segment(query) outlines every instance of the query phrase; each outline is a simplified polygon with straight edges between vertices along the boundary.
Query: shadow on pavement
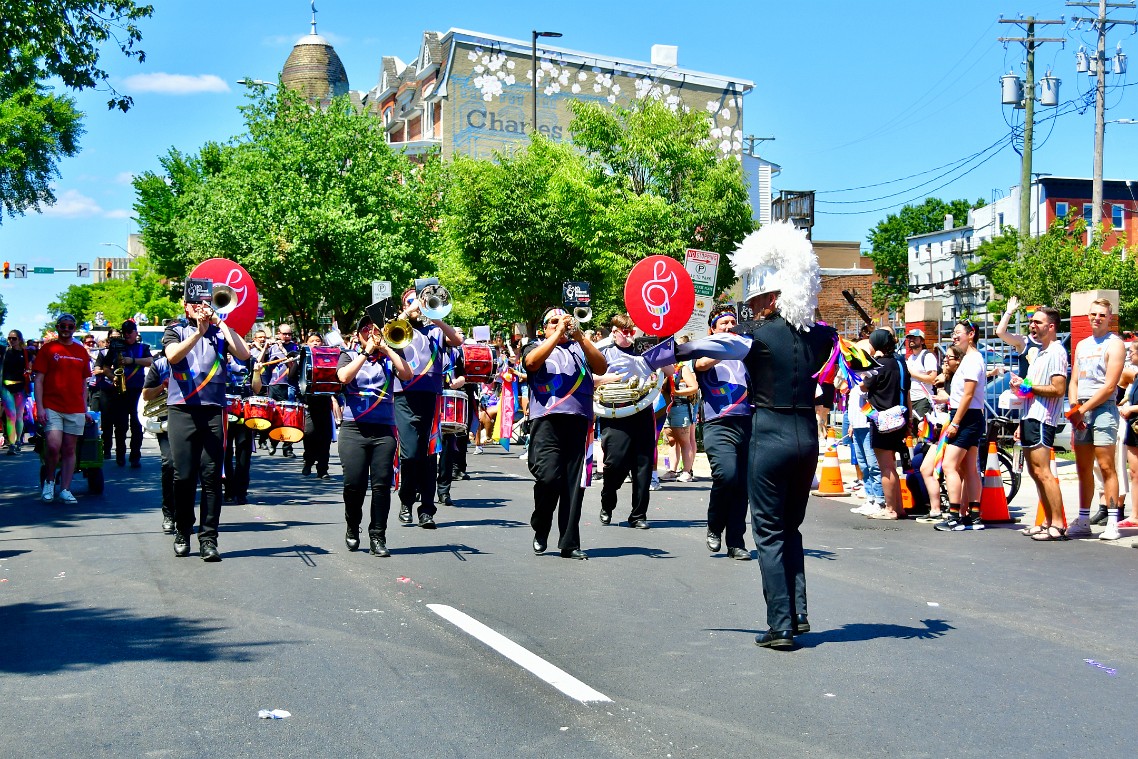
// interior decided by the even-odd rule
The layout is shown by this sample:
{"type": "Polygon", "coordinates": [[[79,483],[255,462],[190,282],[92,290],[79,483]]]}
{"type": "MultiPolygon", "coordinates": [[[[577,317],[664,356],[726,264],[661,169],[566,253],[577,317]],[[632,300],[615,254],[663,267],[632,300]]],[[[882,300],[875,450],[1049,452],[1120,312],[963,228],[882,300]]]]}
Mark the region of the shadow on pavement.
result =
{"type": "MultiPolygon", "coordinates": [[[[888,623],[849,623],[833,630],[815,631],[795,637],[795,641],[801,648],[811,648],[827,643],[843,643],[862,642],[885,638],[901,640],[934,640],[942,638],[947,632],[956,629],[944,620],[932,619],[921,620],[922,628],[888,623]]],[[[766,630],[732,628],[710,628],[705,631],[718,632],[736,632],[757,635],[766,630]]]]}
{"type": "Polygon", "coordinates": [[[316,566],[315,562],[311,559],[311,555],[327,555],[331,553],[328,549],[307,545],[285,545],[270,547],[229,551],[224,550],[224,533],[222,533],[221,555],[223,559],[257,557],[282,557],[286,558],[297,557],[310,566],[316,566]]]}
{"type": "Polygon", "coordinates": [[[126,609],[79,608],[70,604],[29,602],[0,607],[0,628],[5,631],[6,643],[0,650],[0,672],[23,674],[46,674],[66,670],[82,669],[121,662],[154,661],[198,662],[221,661],[245,662],[253,660],[256,649],[277,645],[285,641],[262,641],[254,643],[222,643],[211,638],[225,629],[203,621],[169,616],[139,616],[126,609]]]}
{"type": "Polygon", "coordinates": [[[501,519],[485,519],[481,520],[438,521],[438,527],[443,528],[468,527],[477,527],[484,526],[509,528],[528,527],[528,524],[517,520],[501,519]]]}
{"type": "Polygon", "coordinates": [[[810,549],[808,548],[803,551],[805,557],[833,561],[837,559],[837,554],[828,550],[818,549],[810,549]]]}
{"type": "Polygon", "coordinates": [[[586,549],[590,559],[597,558],[614,558],[624,556],[645,556],[651,558],[675,558],[668,552],[661,549],[638,546],[619,546],[615,547],[588,548],[586,549]]]}
{"type": "Polygon", "coordinates": [[[281,520],[267,519],[263,521],[228,523],[223,522],[220,528],[222,534],[230,532],[249,532],[276,531],[294,527],[323,526],[337,524],[333,522],[319,522],[296,520],[281,520]]]}
{"type": "Polygon", "coordinates": [[[20,555],[21,554],[28,553],[31,551],[28,549],[23,549],[21,550],[0,550],[0,559],[5,559],[20,555]]]}
{"type": "Polygon", "coordinates": [[[497,508],[504,507],[508,503],[506,499],[498,498],[483,498],[479,499],[473,498],[464,498],[460,497],[454,501],[453,505],[447,508],[469,508],[473,509],[490,508],[497,508]]]}
{"type": "Polygon", "coordinates": [[[418,555],[427,554],[452,553],[457,560],[466,561],[465,555],[489,555],[485,551],[463,544],[444,544],[446,545],[401,547],[388,545],[393,555],[418,555]]]}

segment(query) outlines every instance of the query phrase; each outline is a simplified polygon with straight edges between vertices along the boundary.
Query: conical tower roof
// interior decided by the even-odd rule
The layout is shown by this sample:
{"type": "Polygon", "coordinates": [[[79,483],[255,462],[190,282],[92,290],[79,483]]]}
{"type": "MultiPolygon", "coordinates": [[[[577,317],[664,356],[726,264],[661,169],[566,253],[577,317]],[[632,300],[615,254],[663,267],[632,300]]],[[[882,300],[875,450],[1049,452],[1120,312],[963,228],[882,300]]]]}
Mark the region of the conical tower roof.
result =
{"type": "Polygon", "coordinates": [[[310,33],[297,41],[286,61],[281,76],[283,85],[302,93],[309,101],[327,105],[333,97],[347,94],[349,90],[347,73],[339,57],[330,43],[316,32],[315,11],[310,33]]]}

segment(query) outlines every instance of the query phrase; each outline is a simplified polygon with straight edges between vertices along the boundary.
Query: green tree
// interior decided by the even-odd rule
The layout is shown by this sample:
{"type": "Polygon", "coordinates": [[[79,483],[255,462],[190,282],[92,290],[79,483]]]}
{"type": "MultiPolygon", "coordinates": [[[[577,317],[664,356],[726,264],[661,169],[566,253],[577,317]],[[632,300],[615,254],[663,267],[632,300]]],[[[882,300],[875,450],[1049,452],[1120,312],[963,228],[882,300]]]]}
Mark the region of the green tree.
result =
{"type": "Polygon", "coordinates": [[[6,318],[7,312],[7,307],[2,296],[0,296],[0,326],[1,328],[6,318]]]}
{"type": "Polygon", "coordinates": [[[936,198],[928,198],[918,206],[906,205],[897,213],[889,215],[872,229],[867,238],[871,246],[870,257],[874,262],[875,271],[880,278],[873,288],[873,302],[876,307],[898,308],[908,300],[908,237],[943,229],[946,215],[952,215],[956,223],[962,223],[967,219],[968,211],[986,204],[982,199],[971,204],[963,198],[947,202],[936,198]]]}
{"type": "Polygon", "coordinates": [[[116,326],[140,313],[147,315],[150,324],[161,324],[164,320],[176,317],[182,312],[179,303],[171,298],[172,292],[168,281],[158,275],[145,255],[131,262],[131,268],[126,277],[85,285],[72,285],[58,295],[56,301],[48,304],[48,310],[52,317],[51,325],[60,313],[72,313],[80,323],[93,321],[96,313],[102,312],[109,325],[116,326]]]}
{"type": "Polygon", "coordinates": [[[145,52],[135,46],[141,41],[141,31],[137,23],[153,14],[153,6],[138,4],[132,0],[0,0],[0,71],[25,70],[31,81],[43,81],[56,76],[67,88],[78,90],[106,87],[112,96],[106,105],[126,112],[133,103],[132,99],[117,92],[109,83],[109,75],[100,65],[100,47],[110,39],[126,57],[145,61],[145,52]],[[29,59],[34,63],[31,67],[26,66],[29,59]]]}
{"type": "Polygon", "coordinates": [[[334,100],[327,109],[315,109],[298,94],[284,87],[272,91],[250,93],[250,104],[243,107],[247,132],[226,145],[207,145],[196,158],[171,151],[161,162],[166,175],[144,174],[135,181],[138,215],[143,238],[162,273],[180,278],[199,261],[219,255],[239,262],[249,271],[266,301],[266,313],[292,318],[301,328],[316,328],[319,314],[331,313],[341,325],[352,324],[370,300],[370,280],[391,280],[396,291],[430,268],[429,254],[435,247],[440,164],[433,155],[417,165],[387,145],[381,120],[355,109],[346,97],[334,100]]]}

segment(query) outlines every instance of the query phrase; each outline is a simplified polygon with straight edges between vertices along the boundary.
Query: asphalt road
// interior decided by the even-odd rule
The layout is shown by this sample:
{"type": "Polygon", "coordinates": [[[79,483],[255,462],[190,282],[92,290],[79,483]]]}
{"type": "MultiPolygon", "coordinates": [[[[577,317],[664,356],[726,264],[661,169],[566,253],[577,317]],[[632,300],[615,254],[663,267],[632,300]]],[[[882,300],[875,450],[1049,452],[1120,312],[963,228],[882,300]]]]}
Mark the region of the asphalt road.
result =
{"type": "Polygon", "coordinates": [[[219,565],[174,556],[170,538],[160,533],[157,450],[149,440],[143,470],[109,468],[106,495],[91,498],[76,484],[77,507],[37,501],[35,454],[0,458],[0,756],[293,756],[558,757],[731,756],[908,757],[1133,756],[1136,741],[1132,718],[1138,679],[1135,633],[1138,551],[1088,541],[1036,544],[1008,529],[944,535],[918,523],[885,523],[854,516],[844,502],[813,500],[805,527],[812,631],[792,653],[758,649],[752,639],[766,625],[757,565],[709,555],[703,542],[708,481],[671,485],[652,495],[650,531],[626,529],[628,486],[611,527],[598,522],[599,487],[589,489],[582,529],[588,562],[531,555],[531,489],[525,463],[496,449],[470,459],[472,480],[455,484],[456,508],[440,507],[437,531],[390,525],[390,560],[345,550],[339,483],[303,479],[299,461],[255,455],[252,503],[223,509],[219,565]],[[459,626],[455,609],[525,650],[544,680],[459,626]],[[258,709],[291,711],[287,720],[258,720],[258,709]]]}

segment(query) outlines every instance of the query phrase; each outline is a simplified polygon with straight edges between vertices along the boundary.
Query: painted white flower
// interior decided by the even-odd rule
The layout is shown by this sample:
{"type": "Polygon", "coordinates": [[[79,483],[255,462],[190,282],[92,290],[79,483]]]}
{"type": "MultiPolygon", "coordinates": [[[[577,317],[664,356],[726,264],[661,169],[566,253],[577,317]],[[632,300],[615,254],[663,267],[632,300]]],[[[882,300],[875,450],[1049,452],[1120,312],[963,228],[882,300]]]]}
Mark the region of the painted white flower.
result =
{"type": "Polygon", "coordinates": [[[719,139],[722,135],[722,130],[718,127],[710,129],[709,133],[712,138],[719,139]]]}
{"type": "Polygon", "coordinates": [[[743,135],[742,130],[736,129],[733,133],[732,135],[735,140],[741,140],[743,135]]]}
{"type": "Polygon", "coordinates": [[[661,89],[658,87],[653,87],[650,91],[650,95],[655,99],[660,99],[661,95],[661,89]]]}
{"type": "Polygon", "coordinates": [[[567,72],[563,72],[558,78],[558,82],[563,86],[568,86],[569,82],[569,75],[567,72]]]}
{"type": "Polygon", "coordinates": [[[726,119],[731,119],[731,113],[730,109],[724,108],[720,113],[721,116],[726,119]]]}
{"type": "Polygon", "coordinates": [[[731,150],[732,144],[729,140],[724,140],[719,143],[719,150],[724,153],[729,153],[731,150]]]}
{"type": "Polygon", "coordinates": [[[594,92],[598,93],[602,91],[602,86],[598,83],[599,84],[594,84],[593,87],[594,92]]]}
{"type": "Polygon", "coordinates": [[[611,92],[616,95],[619,95],[621,91],[621,88],[619,84],[614,84],[611,89],[611,92]]]}
{"type": "Polygon", "coordinates": [[[665,95],[670,94],[671,90],[671,86],[667,84],[663,84],[662,86],[662,90],[665,95]]]}
{"type": "Polygon", "coordinates": [[[488,102],[493,100],[493,96],[492,95],[488,93],[484,93],[482,97],[483,100],[488,102]]]}
{"type": "Polygon", "coordinates": [[[473,68],[473,71],[476,73],[481,74],[485,71],[485,67],[481,65],[478,65],[473,68]]]}
{"type": "Polygon", "coordinates": [[[717,101],[711,100],[713,101],[708,101],[706,107],[708,112],[713,114],[717,113],[719,109],[719,105],[717,101]]]}
{"type": "Polygon", "coordinates": [[[470,51],[468,54],[468,60],[473,61],[477,60],[478,56],[474,51],[470,51]]]}
{"type": "Polygon", "coordinates": [[[616,96],[611,94],[605,99],[611,104],[615,104],[616,100],[616,96]]]}
{"type": "Polygon", "coordinates": [[[579,83],[574,83],[571,87],[571,92],[574,94],[579,94],[581,91],[581,87],[579,83]]]}
{"type": "Polygon", "coordinates": [[[506,62],[506,66],[510,71],[514,70],[515,66],[515,62],[511,60],[510,60],[506,62]]]}
{"type": "Polygon", "coordinates": [[[680,98],[675,95],[670,95],[666,98],[665,102],[668,107],[674,111],[676,110],[680,102],[680,98]]]}
{"type": "Polygon", "coordinates": [[[546,71],[550,70],[554,66],[547,60],[542,60],[539,66],[541,70],[546,71]]]}
{"type": "Polygon", "coordinates": [[[577,77],[578,81],[584,81],[588,78],[586,73],[582,71],[583,72],[579,72],[577,77]]]}
{"type": "Polygon", "coordinates": [[[737,140],[732,142],[732,151],[736,152],[740,151],[742,147],[742,143],[737,140]]]}
{"type": "Polygon", "coordinates": [[[506,85],[511,85],[511,86],[515,84],[516,80],[514,75],[510,74],[505,77],[504,81],[506,85]]]}

